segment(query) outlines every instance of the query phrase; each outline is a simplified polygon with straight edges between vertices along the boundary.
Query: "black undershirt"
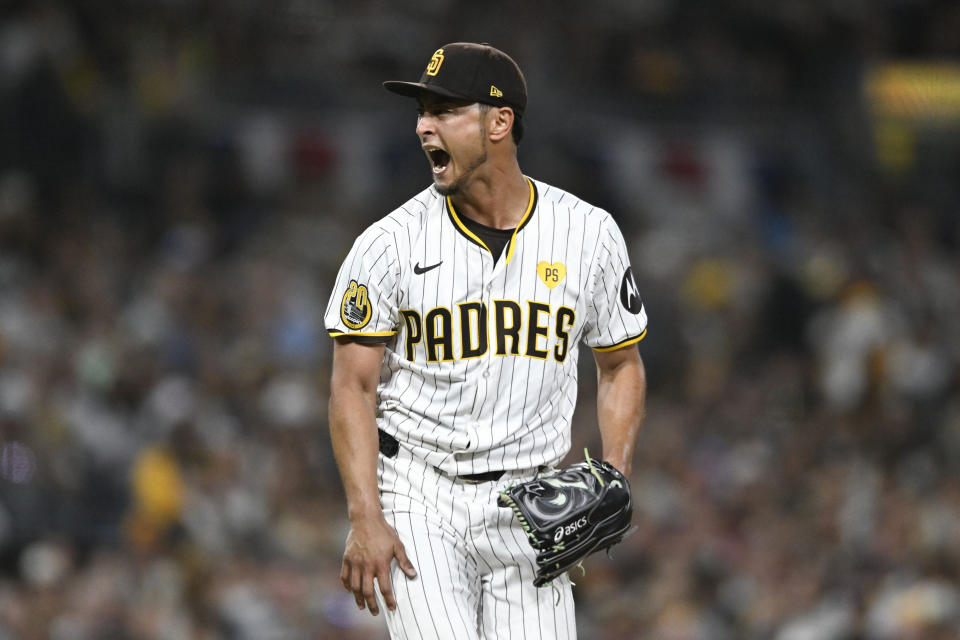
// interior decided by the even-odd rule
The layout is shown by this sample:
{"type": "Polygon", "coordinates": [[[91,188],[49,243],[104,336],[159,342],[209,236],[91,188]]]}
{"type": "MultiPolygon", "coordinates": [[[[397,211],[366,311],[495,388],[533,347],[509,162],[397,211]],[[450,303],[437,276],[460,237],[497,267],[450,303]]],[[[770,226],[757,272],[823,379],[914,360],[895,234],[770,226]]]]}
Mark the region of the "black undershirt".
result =
{"type": "Polygon", "coordinates": [[[465,216],[461,216],[461,221],[468,229],[482,240],[490,250],[494,258],[495,265],[503,251],[504,247],[508,244],[513,234],[515,229],[507,229],[503,230],[490,227],[477,222],[465,216]]]}

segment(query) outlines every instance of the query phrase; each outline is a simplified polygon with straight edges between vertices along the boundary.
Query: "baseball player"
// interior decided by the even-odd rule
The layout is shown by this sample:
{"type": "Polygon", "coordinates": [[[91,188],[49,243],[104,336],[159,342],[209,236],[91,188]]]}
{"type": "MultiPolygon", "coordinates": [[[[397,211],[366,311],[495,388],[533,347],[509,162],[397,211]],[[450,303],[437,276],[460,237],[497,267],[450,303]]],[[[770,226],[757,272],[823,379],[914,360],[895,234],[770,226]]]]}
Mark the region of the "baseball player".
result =
{"type": "Polygon", "coordinates": [[[548,587],[534,588],[535,556],[512,510],[497,506],[497,493],[557,465],[570,450],[580,343],[592,347],[598,371],[598,419],[604,458],[628,477],[645,404],[645,371],[636,345],[646,334],[646,316],[621,232],[609,214],[564,191],[524,175],[516,159],[527,95],[525,79],[514,60],[487,44],[452,43],[435,50],[418,82],[386,81],[385,88],[418,101],[417,133],[434,183],[360,234],[342,265],[325,316],[326,329],[335,340],[329,418],[334,451],[346,493],[351,528],[346,542],[340,579],[359,605],[375,615],[383,608],[392,638],[574,638],[576,633],[570,580],[563,574],[548,587]]]}

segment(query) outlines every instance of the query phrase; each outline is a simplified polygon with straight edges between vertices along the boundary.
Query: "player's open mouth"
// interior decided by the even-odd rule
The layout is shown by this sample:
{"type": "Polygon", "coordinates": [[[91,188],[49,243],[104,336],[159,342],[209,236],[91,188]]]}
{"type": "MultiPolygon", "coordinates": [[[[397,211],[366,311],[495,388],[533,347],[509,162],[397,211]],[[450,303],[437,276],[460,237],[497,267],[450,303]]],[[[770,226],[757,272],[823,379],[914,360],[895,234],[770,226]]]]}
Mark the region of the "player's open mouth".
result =
{"type": "Polygon", "coordinates": [[[436,174],[442,173],[449,163],[450,157],[448,153],[440,149],[432,148],[427,150],[427,155],[433,167],[433,173],[436,174]]]}

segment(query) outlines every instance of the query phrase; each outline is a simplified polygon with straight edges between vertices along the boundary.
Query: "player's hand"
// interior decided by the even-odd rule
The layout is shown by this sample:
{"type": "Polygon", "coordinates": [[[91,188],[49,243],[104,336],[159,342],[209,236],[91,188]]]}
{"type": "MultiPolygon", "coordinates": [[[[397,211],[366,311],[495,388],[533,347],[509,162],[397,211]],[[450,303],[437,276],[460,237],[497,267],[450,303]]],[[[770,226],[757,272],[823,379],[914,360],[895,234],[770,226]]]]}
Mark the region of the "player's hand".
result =
{"type": "Polygon", "coordinates": [[[397,608],[390,576],[390,566],[395,556],[400,567],[409,579],[415,578],[417,574],[406,554],[404,546],[395,530],[380,515],[353,521],[346,543],[340,577],[345,589],[353,593],[359,609],[367,608],[373,616],[378,615],[379,609],[374,591],[374,577],[376,579],[385,604],[391,611],[397,608]]]}

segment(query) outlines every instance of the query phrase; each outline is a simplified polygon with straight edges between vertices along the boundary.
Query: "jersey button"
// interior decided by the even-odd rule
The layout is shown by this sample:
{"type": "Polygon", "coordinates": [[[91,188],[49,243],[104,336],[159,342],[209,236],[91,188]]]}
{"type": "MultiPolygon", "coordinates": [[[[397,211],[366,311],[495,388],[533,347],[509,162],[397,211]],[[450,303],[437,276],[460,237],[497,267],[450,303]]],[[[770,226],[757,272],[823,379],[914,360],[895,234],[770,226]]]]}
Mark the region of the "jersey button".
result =
{"type": "Polygon", "coordinates": [[[490,376],[490,372],[489,370],[485,370],[482,375],[483,375],[484,378],[489,378],[490,376]]]}

